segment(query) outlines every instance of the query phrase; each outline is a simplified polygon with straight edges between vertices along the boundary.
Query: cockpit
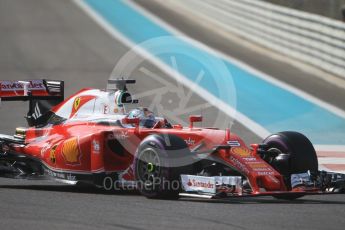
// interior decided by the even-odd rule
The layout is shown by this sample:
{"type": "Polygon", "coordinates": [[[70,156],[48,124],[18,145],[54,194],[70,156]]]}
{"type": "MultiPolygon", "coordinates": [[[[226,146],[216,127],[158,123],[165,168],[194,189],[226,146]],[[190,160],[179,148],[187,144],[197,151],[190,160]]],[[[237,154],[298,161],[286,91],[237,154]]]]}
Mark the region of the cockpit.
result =
{"type": "Polygon", "coordinates": [[[141,127],[150,128],[154,127],[157,121],[156,121],[154,113],[147,108],[143,107],[139,107],[130,111],[128,114],[128,118],[132,119],[134,118],[138,118],[139,120],[139,124],[141,127]]]}

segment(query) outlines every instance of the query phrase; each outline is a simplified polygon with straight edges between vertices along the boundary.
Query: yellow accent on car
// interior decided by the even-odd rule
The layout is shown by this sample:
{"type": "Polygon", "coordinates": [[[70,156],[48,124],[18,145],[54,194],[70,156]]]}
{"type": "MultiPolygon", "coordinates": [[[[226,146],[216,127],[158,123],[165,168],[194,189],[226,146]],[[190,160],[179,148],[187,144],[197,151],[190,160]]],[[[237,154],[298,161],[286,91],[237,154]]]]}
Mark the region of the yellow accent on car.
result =
{"type": "Polygon", "coordinates": [[[62,153],[66,161],[66,162],[71,163],[78,163],[79,161],[79,154],[78,141],[76,137],[74,137],[68,140],[63,143],[62,153]]]}

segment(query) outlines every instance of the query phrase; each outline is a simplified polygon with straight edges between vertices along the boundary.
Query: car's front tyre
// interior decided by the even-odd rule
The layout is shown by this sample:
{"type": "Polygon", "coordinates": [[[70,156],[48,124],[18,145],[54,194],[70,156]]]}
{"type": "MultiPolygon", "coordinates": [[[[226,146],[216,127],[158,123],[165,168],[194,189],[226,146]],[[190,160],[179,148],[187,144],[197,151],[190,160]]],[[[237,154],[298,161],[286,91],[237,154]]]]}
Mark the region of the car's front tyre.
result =
{"type": "MultiPolygon", "coordinates": [[[[285,183],[288,189],[291,190],[291,175],[293,174],[306,173],[308,170],[312,173],[318,173],[318,161],[316,153],[314,148],[312,144],[308,138],[302,134],[297,132],[287,131],[271,135],[262,142],[266,145],[266,151],[268,152],[268,156],[264,156],[275,169],[283,175],[285,179],[285,183]],[[272,155],[276,155],[274,159],[270,159],[270,152],[272,155]]],[[[276,196],[276,198],[285,199],[295,199],[301,197],[301,195],[285,195],[283,196],[276,196]]]]}
{"type": "Polygon", "coordinates": [[[144,139],[138,148],[134,163],[135,176],[137,181],[138,191],[148,198],[165,199],[178,199],[181,189],[180,174],[194,174],[193,159],[192,154],[184,140],[177,136],[168,134],[155,134],[144,139]]]}

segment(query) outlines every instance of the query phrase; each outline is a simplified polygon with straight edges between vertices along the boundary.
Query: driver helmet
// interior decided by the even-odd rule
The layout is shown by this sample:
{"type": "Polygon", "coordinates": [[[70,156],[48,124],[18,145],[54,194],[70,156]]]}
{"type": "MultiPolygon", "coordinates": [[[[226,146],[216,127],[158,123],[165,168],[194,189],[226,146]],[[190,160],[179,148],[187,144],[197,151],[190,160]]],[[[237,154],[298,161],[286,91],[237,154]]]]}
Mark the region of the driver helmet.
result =
{"type": "Polygon", "coordinates": [[[155,124],[156,122],[154,113],[147,108],[143,107],[144,108],[140,107],[141,108],[137,108],[130,111],[128,115],[129,118],[139,118],[140,120],[140,126],[148,128],[152,128],[155,124]]]}

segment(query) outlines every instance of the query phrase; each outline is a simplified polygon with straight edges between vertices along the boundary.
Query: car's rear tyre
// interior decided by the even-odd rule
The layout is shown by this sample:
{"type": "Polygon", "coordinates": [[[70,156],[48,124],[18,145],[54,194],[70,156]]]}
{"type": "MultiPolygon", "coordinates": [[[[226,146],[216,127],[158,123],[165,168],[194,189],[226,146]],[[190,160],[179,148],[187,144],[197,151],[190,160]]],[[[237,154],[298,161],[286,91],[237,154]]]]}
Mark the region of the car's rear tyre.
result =
{"type": "Polygon", "coordinates": [[[178,136],[167,134],[156,134],[145,138],[139,146],[135,157],[134,164],[135,175],[140,193],[148,198],[159,199],[178,199],[181,189],[180,174],[194,174],[193,159],[192,154],[185,141],[178,136]]]}
{"type": "MultiPolygon", "coordinates": [[[[271,135],[264,140],[263,143],[266,144],[266,148],[268,152],[277,152],[281,154],[274,158],[277,159],[270,159],[270,162],[274,168],[284,176],[286,186],[291,191],[291,174],[306,173],[304,172],[310,171],[313,173],[318,173],[318,162],[316,153],[314,148],[312,144],[307,137],[300,133],[290,131],[286,131],[271,135]]],[[[296,195],[292,194],[294,195],[276,196],[276,198],[281,199],[287,199],[291,200],[296,199],[304,195],[296,195]]]]}

